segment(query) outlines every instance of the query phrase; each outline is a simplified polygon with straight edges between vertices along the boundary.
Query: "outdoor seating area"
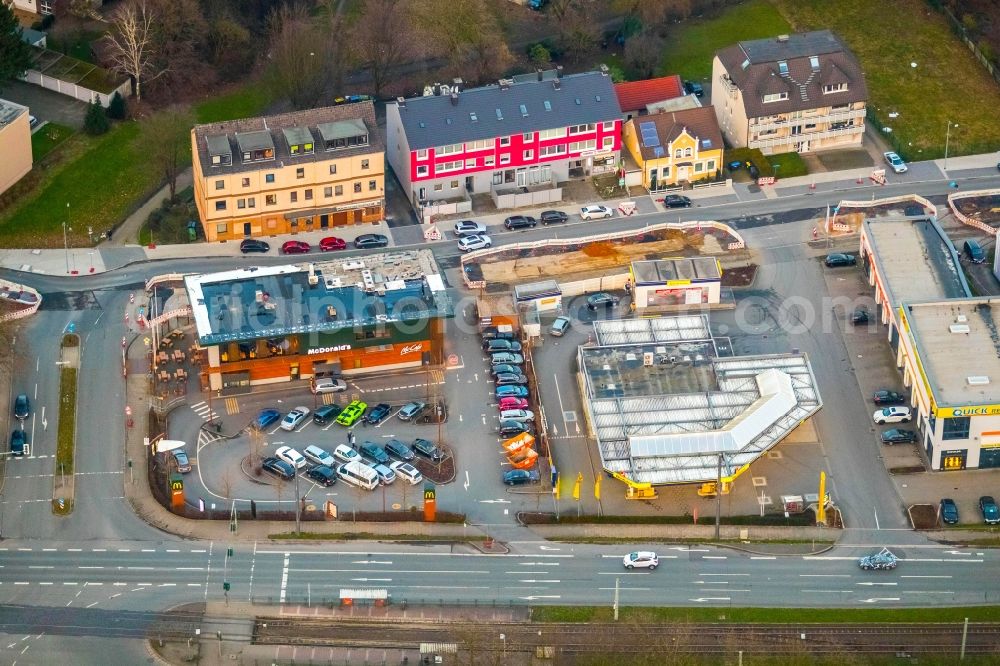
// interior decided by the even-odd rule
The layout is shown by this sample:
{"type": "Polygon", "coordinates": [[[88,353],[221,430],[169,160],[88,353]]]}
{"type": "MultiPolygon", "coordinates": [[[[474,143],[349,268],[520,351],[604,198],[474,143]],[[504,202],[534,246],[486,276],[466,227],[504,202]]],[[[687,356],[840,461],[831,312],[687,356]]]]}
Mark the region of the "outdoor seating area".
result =
{"type": "Polygon", "coordinates": [[[167,398],[170,394],[183,395],[188,392],[188,382],[193,375],[197,377],[197,369],[202,360],[203,351],[192,335],[179,328],[171,331],[159,341],[155,356],[151,350],[150,354],[151,370],[150,374],[154,382],[154,391],[160,398],[167,398]]]}

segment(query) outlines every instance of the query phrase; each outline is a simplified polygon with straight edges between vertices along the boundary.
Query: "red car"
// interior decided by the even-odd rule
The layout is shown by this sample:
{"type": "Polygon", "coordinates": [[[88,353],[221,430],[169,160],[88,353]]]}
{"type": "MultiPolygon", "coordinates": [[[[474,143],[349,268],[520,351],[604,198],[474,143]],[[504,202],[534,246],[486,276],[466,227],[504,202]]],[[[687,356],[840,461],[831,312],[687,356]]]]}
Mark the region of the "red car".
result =
{"type": "Polygon", "coordinates": [[[503,397],[499,403],[499,410],[502,411],[514,409],[528,409],[528,402],[525,398],[511,397],[503,397]]]}
{"type": "Polygon", "coordinates": [[[319,247],[321,251],[325,251],[342,250],[346,248],[346,242],[343,238],[332,237],[326,237],[320,240],[319,247]]]}
{"type": "Polygon", "coordinates": [[[282,254],[297,254],[308,253],[311,249],[309,244],[305,242],[292,240],[284,243],[281,248],[282,254]]]}

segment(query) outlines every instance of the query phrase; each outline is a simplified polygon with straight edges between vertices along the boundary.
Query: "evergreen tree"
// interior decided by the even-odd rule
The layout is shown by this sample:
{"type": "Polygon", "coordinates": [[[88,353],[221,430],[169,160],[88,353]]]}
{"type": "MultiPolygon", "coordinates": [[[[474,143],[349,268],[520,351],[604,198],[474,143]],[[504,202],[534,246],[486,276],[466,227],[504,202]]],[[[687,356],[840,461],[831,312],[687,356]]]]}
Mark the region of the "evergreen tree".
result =
{"type": "Polygon", "coordinates": [[[114,95],[110,101],[106,113],[109,118],[117,120],[121,120],[125,118],[127,113],[127,105],[125,100],[118,91],[114,95]]]}
{"type": "Polygon", "coordinates": [[[22,38],[22,30],[12,10],[7,3],[0,2],[0,87],[5,81],[15,80],[24,75],[25,71],[30,67],[33,61],[32,49],[22,38]]]}
{"type": "Polygon", "coordinates": [[[84,128],[87,133],[96,136],[104,133],[108,131],[110,127],[110,122],[108,119],[104,107],[96,100],[89,105],[84,122],[84,128]]]}

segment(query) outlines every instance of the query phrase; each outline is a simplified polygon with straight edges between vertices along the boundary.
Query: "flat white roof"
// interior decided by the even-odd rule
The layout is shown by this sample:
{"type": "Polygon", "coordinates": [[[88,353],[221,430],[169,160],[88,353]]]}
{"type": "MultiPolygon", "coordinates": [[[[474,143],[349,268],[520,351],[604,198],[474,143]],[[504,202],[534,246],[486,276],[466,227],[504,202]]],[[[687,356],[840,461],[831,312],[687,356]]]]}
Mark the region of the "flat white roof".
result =
{"type": "Polygon", "coordinates": [[[209,316],[209,311],[205,304],[204,287],[210,284],[278,275],[296,273],[305,269],[301,265],[284,265],[265,267],[251,267],[215,273],[190,275],[184,278],[199,337],[209,336],[213,331],[209,316]]]}
{"type": "Polygon", "coordinates": [[[689,341],[706,341],[712,338],[707,315],[689,315],[685,316],[597,321],[593,323],[598,345],[675,343],[689,341]]]}

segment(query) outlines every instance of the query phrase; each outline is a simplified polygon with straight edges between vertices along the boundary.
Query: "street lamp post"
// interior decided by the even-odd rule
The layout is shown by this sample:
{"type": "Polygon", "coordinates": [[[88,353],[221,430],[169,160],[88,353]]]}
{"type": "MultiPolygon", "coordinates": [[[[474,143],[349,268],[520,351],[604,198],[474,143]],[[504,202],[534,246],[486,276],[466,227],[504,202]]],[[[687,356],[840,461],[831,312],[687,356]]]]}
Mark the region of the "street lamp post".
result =
{"type": "Polygon", "coordinates": [[[945,148],[943,169],[947,171],[947,166],[949,147],[950,135],[950,131],[951,127],[960,127],[957,123],[953,124],[948,119],[946,129],[946,143],[945,148]]]}
{"type": "Polygon", "coordinates": [[[69,262],[68,247],[67,228],[69,224],[70,216],[70,204],[68,201],[66,205],[67,209],[67,217],[63,224],[64,246],[66,273],[69,274],[69,262]]]}

